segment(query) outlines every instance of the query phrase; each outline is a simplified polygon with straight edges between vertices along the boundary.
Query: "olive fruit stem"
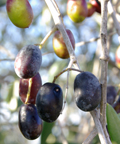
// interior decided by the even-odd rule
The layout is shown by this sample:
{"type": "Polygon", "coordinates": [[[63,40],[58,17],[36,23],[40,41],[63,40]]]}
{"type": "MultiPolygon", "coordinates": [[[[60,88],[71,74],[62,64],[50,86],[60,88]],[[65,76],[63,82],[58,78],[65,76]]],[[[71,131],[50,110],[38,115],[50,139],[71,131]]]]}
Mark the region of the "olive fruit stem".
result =
{"type": "Polygon", "coordinates": [[[71,71],[72,70],[80,72],[84,72],[78,69],[72,68],[66,68],[66,69],[62,71],[57,75],[54,77],[53,83],[55,83],[56,79],[62,74],[67,71],[71,71]]]}
{"type": "Polygon", "coordinates": [[[29,81],[29,83],[27,95],[26,99],[25,104],[27,104],[29,99],[31,90],[32,82],[32,78],[30,78],[29,81]]]}
{"type": "MultiPolygon", "coordinates": [[[[66,102],[67,94],[68,96],[69,83],[69,70],[67,72],[67,81],[65,93],[64,103],[62,111],[64,110],[66,102]]],[[[73,61],[71,60],[68,65],[67,69],[69,69],[72,67],[73,63],[73,61]]],[[[61,113],[62,113],[62,112],[61,111],[61,113]]]]}
{"type": "Polygon", "coordinates": [[[64,110],[66,102],[66,100],[68,92],[69,79],[69,71],[72,70],[80,72],[84,72],[78,69],[71,68],[72,64],[72,62],[71,60],[67,68],[54,77],[54,79],[52,83],[55,83],[56,79],[62,74],[65,72],[68,72],[67,75],[67,82],[66,86],[67,84],[65,92],[65,98],[63,106],[61,113],[62,113],[63,109],[64,110]]]}
{"type": "Polygon", "coordinates": [[[55,25],[47,34],[44,38],[40,44],[36,44],[34,45],[39,46],[39,49],[42,49],[43,46],[47,40],[57,29],[57,27],[55,25]]]}
{"type": "Polygon", "coordinates": [[[75,55],[73,48],[67,33],[65,29],[64,24],[62,22],[61,15],[58,11],[57,8],[58,10],[58,6],[56,9],[56,6],[53,2],[52,0],[45,0],[46,3],[52,15],[54,22],[58,29],[61,33],[63,37],[65,43],[70,56],[70,60],[73,59],[74,61],[74,63],[73,63],[76,68],[80,69],[75,55]]]}
{"type": "Polygon", "coordinates": [[[115,28],[118,34],[118,39],[120,44],[120,25],[116,17],[116,14],[113,7],[111,0],[109,0],[108,3],[108,12],[111,14],[115,28]]]}

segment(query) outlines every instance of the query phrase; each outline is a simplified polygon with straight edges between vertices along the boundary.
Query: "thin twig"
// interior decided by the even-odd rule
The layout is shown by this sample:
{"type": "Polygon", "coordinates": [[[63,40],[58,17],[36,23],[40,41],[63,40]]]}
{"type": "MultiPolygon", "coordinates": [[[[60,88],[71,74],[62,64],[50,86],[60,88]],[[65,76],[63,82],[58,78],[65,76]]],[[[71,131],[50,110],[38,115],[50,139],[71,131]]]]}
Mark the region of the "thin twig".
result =
{"type": "MultiPolygon", "coordinates": [[[[94,42],[100,39],[100,37],[95,37],[97,38],[91,38],[90,40],[86,41],[79,42],[75,44],[75,47],[78,47],[89,43],[94,42]]],[[[116,33],[115,31],[110,33],[109,32],[108,37],[110,37],[116,33]]]]}
{"type": "Polygon", "coordinates": [[[102,128],[102,126],[100,122],[98,117],[97,110],[93,110],[92,112],[91,110],[91,114],[93,117],[93,119],[95,123],[98,134],[101,144],[107,144],[106,138],[104,132],[102,128]]]}
{"type": "Polygon", "coordinates": [[[57,9],[59,8],[55,6],[57,5],[54,5],[52,0],[45,0],[46,3],[51,13],[55,24],[61,33],[63,37],[65,43],[70,56],[70,59],[74,59],[74,63],[73,63],[76,68],[80,69],[80,68],[77,61],[73,48],[70,40],[66,31],[60,15],[57,9]]]}
{"type": "Polygon", "coordinates": [[[44,56],[49,54],[53,54],[55,52],[53,51],[49,52],[46,52],[41,55],[44,56]]]}
{"type": "Polygon", "coordinates": [[[82,144],[90,144],[90,143],[97,134],[97,131],[95,127],[91,132],[90,134],[85,140],[82,144]]]}
{"type": "Polygon", "coordinates": [[[74,61],[70,61],[68,66],[67,69],[68,69],[67,72],[67,80],[65,93],[64,104],[62,111],[64,110],[66,102],[67,94],[68,96],[69,83],[69,69],[72,68],[73,62],[74,61]]]}
{"type": "Polygon", "coordinates": [[[98,40],[99,39],[101,38],[99,37],[95,38],[92,38],[88,41],[83,41],[75,44],[76,47],[84,45],[98,40]]]}
{"type": "Polygon", "coordinates": [[[0,61],[14,61],[16,59],[14,58],[8,58],[4,59],[0,59],[0,61]]]}
{"type": "Polygon", "coordinates": [[[38,46],[39,46],[39,47],[41,50],[43,46],[47,40],[57,29],[57,27],[55,25],[47,34],[44,38],[40,44],[34,44],[38,46]]]}
{"type": "Polygon", "coordinates": [[[12,53],[7,49],[4,47],[0,45],[0,52],[3,52],[7,54],[10,58],[14,58],[16,56],[12,55],[14,54],[12,53]]]}
{"type": "Polygon", "coordinates": [[[116,16],[116,14],[112,4],[111,0],[109,0],[108,3],[108,11],[111,15],[112,16],[114,25],[117,32],[119,36],[118,35],[119,44],[120,42],[120,24],[117,19],[116,16]]]}
{"type": "Polygon", "coordinates": [[[54,84],[56,80],[60,75],[69,70],[69,71],[74,70],[72,71],[84,72],[78,69],[72,68],[66,68],[65,70],[61,71],[58,75],[54,76],[54,78],[53,82],[54,84]]]}

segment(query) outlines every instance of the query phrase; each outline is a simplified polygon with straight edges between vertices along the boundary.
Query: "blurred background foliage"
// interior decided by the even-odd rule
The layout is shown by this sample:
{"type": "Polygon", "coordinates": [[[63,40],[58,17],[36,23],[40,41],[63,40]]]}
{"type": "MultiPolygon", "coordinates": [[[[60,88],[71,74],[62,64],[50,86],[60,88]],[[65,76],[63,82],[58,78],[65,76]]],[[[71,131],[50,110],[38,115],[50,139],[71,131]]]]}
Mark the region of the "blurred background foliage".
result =
{"type": "MultiPolygon", "coordinates": [[[[0,144],[23,144],[21,143],[30,144],[59,144],[61,143],[66,144],[66,142],[70,144],[81,144],[87,137],[90,133],[94,126],[93,121],[89,113],[80,111],[75,104],[73,85],[74,79],[77,73],[78,72],[72,71],[70,72],[69,83],[69,88],[67,98],[66,100],[67,102],[63,111],[56,122],[52,123],[43,123],[43,131],[41,135],[38,139],[31,141],[25,139],[19,130],[18,125],[18,114],[19,108],[22,103],[19,98],[19,79],[16,75],[14,69],[14,60],[16,56],[19,51],[24,45],[33,44],[39,44],[45,36],[51,29],[54,25],[52,17],[47,6],[43,0],[29,0],[33,10],[34,16],[33,22],[29,28],[23,29],[18,28],[12,24],[8,17],[6,10],[6,0],[0,0],[0,144]]],[[[75,53],[77,57],[81,70],[85,71],[89,71],[96,75],[99,80],[100,76],[100,62],[99,58],[101,49],[99,35],[100,37],[100,28],[101,18],[100,14],[96,13],[92,16],[85,19],[82,23],[76,24],[72,22],[69,18],[66,13],[66,6],[67,0],[56,0],[58,6],[63,17],[63,21],[66,28],[71,30],[74,36],[76,43],[75,53]],[[98,38],[97,41],[85,43],[84,45],[78,46],[77,42],[88,41],[92,38],[98,38]]],[[[54,54],[52,44],[52,39],[53,35],[51,35],[41,50],[43,55],[42,67],[39,72],[41,76],[43,85],[46,82],[52,82],[54,76],[61,72],[62,70],[66,68],[69,62],[69,59],[65,60],[60,59],[54,54]]],[[[118,36],[115,31],[112,18],[108,14],[108,45],[110,60],[108,66],[108,85],[114,85],[117,90],[120,83],[120,75],[119,68],[116,67],[115,62],[115,54],[116,50],[119,45],[118,36]]],[[[66,89],[67,77],[67,73],[63,73],[56,81],[62,88],[64,94],[66,89]]],[[[113,3],[115,9],[117,13],[118,20],[120,20],[120,4],[119,0],[114,0],[113,3]]],[[[100,144],[97,135],[91,144],[100,144]]]]}

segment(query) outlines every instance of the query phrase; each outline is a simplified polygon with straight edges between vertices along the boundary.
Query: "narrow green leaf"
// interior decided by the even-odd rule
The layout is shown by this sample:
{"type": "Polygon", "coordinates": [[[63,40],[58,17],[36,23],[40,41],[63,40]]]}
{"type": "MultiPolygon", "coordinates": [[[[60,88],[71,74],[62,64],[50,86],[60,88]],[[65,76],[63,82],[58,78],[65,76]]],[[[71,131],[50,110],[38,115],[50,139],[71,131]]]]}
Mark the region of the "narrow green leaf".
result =
{"type": "Polygon", "coordinates": [[[111,105],[107,104],[106,111],[107,125],[108,130],[110,137],[110,138],[112,142],[112,144],[120,144],[120,119],[118,115],[111,105]]]}
{"type": "Polygon", "coordinates": [[[6,98],[6,101],[8,104],[13,96],[14,84],[14,82],[10,85],[8,94],[6,98]]]}
{"type": "Polygon", "coordinates": [[[43,125],[43,130],[41,136],[41,144],[47,144],[46,141],[46,140],[51,132],[53,125],[54,127],[54,123],[55,122],[51,123],[44,122],[43,125]]]}

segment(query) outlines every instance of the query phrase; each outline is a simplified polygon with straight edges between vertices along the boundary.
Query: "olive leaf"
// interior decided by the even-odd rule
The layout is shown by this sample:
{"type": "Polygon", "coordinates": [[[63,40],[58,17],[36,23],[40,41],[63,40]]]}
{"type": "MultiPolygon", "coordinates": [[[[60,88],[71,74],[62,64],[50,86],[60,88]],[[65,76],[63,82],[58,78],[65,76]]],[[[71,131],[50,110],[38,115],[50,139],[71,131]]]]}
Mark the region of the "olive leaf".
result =
{"type": "Polygon", "coordinates": [[[45,122],[43,124],[43,128],[41,136],[41,144],[47,144],[47,142],[46,141],[49,135],[50,134],[51,134],[52,127],[54,126],[54,121],[53,123],[49,123],[45,122]]]}
{"type": "Polygon", "coordinates": [[[118,115],[111,105],[107,103],[106,112],[107,123],[107,127],[111,141],[112,141],[112,144],[120,144],[120,119],[118,115]]]}

